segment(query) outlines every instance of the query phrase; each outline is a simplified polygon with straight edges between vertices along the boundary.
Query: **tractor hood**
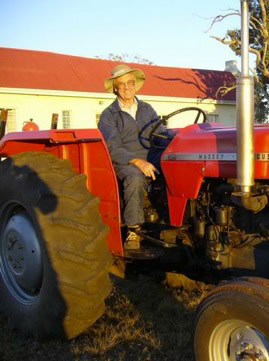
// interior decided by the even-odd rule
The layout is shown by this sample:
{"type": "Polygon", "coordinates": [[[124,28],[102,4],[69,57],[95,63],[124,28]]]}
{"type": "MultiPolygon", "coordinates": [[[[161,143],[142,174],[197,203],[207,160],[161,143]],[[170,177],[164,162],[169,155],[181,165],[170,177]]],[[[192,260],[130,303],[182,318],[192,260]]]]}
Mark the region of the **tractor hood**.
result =
{"type": "MultiPolygon", "coordinates": [[[[164,167],[166,162],[172,163],[181,162],[200,163],[201,167],[201,171],[205,177],[229,177],[236,178],[237,142],[236,127],[225,127],[214,123],[210,124],[206,123],[204,124],[192,125],[180,130],[163,154],[162,163],[164,167]]],[[[259,125],[254,127],[255,170],[255,179],[269,178],[269,125],[259,125]]]]}

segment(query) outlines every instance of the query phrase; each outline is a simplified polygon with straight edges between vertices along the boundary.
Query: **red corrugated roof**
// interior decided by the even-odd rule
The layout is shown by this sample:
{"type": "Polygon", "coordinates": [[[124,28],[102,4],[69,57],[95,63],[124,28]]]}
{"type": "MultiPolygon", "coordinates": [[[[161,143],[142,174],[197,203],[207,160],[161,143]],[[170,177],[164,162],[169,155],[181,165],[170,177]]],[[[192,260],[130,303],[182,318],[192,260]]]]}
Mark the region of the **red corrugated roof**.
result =
{"type": "MultiPolygon", "coordinates": [[[[0,87],[57,90],[89,92],[104,92],[104,80],[110,76],[112,68],[119,63],[113,61],[80,57],[39,51],[26,50],[6,48],[0,48],[0,87]]],[[[146,77],[146,81],[139,93],[145,95],[197,98],[203,99],[208,98],[216,99],[216,92],[219,87],[233,83],[235,80],[233,76],[230,72],[181,68],[165,67],[148,65],[128,64],[130,67],[139,68],[144,71],[146,77]]],[[[226,100],[235,100],[235,92],[230,92],[223,98],[218,98],[226,100]]]]}

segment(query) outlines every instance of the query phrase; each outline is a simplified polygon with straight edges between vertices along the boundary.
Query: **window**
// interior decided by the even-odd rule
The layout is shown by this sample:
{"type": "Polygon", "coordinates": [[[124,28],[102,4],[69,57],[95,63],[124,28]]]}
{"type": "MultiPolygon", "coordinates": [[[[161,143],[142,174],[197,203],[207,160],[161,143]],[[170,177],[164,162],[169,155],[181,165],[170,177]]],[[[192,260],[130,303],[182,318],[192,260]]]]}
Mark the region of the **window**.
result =
{"type": "MultiPolygon", "coordinates": [[[[16,114],[16,110],[14,109],[8,109],[8,114],[6,126],[6,130],[5,133],[8,133],[17,131],[16,114]]],[[[0,108],[0,112],[2,109],[4,108],[0,108]]]]}
{"type": "Polygon", "coordinates": [[[70,129],[71,125],[71,112],[68,110],[63,110],[62,113],[62,128],[65,129],[70,129]]]}
{"type": "Polygon", "coordinates": [[[207,122],[209,123],[214,122],[218,123],[219,121],[219,115],[217,114],[207,114],[207,122]]]}

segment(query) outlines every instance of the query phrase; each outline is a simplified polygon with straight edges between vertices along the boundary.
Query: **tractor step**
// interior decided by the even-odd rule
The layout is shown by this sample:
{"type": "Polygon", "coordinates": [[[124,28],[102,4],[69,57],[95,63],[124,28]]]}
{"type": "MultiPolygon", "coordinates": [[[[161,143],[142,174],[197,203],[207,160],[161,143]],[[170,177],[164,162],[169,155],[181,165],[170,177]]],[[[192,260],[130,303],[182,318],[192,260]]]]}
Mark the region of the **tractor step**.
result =
{"type": "Polygon", "coordinates": [[[124,253],[124,257],[133,259],[142,260],[152,260],[160,258],[162,255],[163,257],[163,250],[159,248],[152,247],[146,246],[142,246],[138,249],[134,249],[132,250],[130,249],[126,250],[125,248],[124,253]]]}

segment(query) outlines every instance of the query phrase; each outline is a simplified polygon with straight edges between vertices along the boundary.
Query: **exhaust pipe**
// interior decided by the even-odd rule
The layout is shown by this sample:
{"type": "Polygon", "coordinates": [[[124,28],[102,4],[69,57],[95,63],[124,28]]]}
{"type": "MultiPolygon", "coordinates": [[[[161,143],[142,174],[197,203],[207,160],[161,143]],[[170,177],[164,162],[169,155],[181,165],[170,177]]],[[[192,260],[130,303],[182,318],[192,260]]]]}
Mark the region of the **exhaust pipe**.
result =
{"type": "Polygon", "coordinates": [[[254,184],[254,133],[253,129],[254,125],[254,80],[249,74],[249,12],[247,0],[241,0],[241,74],[236,83],[236,97],[237,119],[237,184],[240,188],[242,196],[250,196],[251,188],[254,184]]]}

